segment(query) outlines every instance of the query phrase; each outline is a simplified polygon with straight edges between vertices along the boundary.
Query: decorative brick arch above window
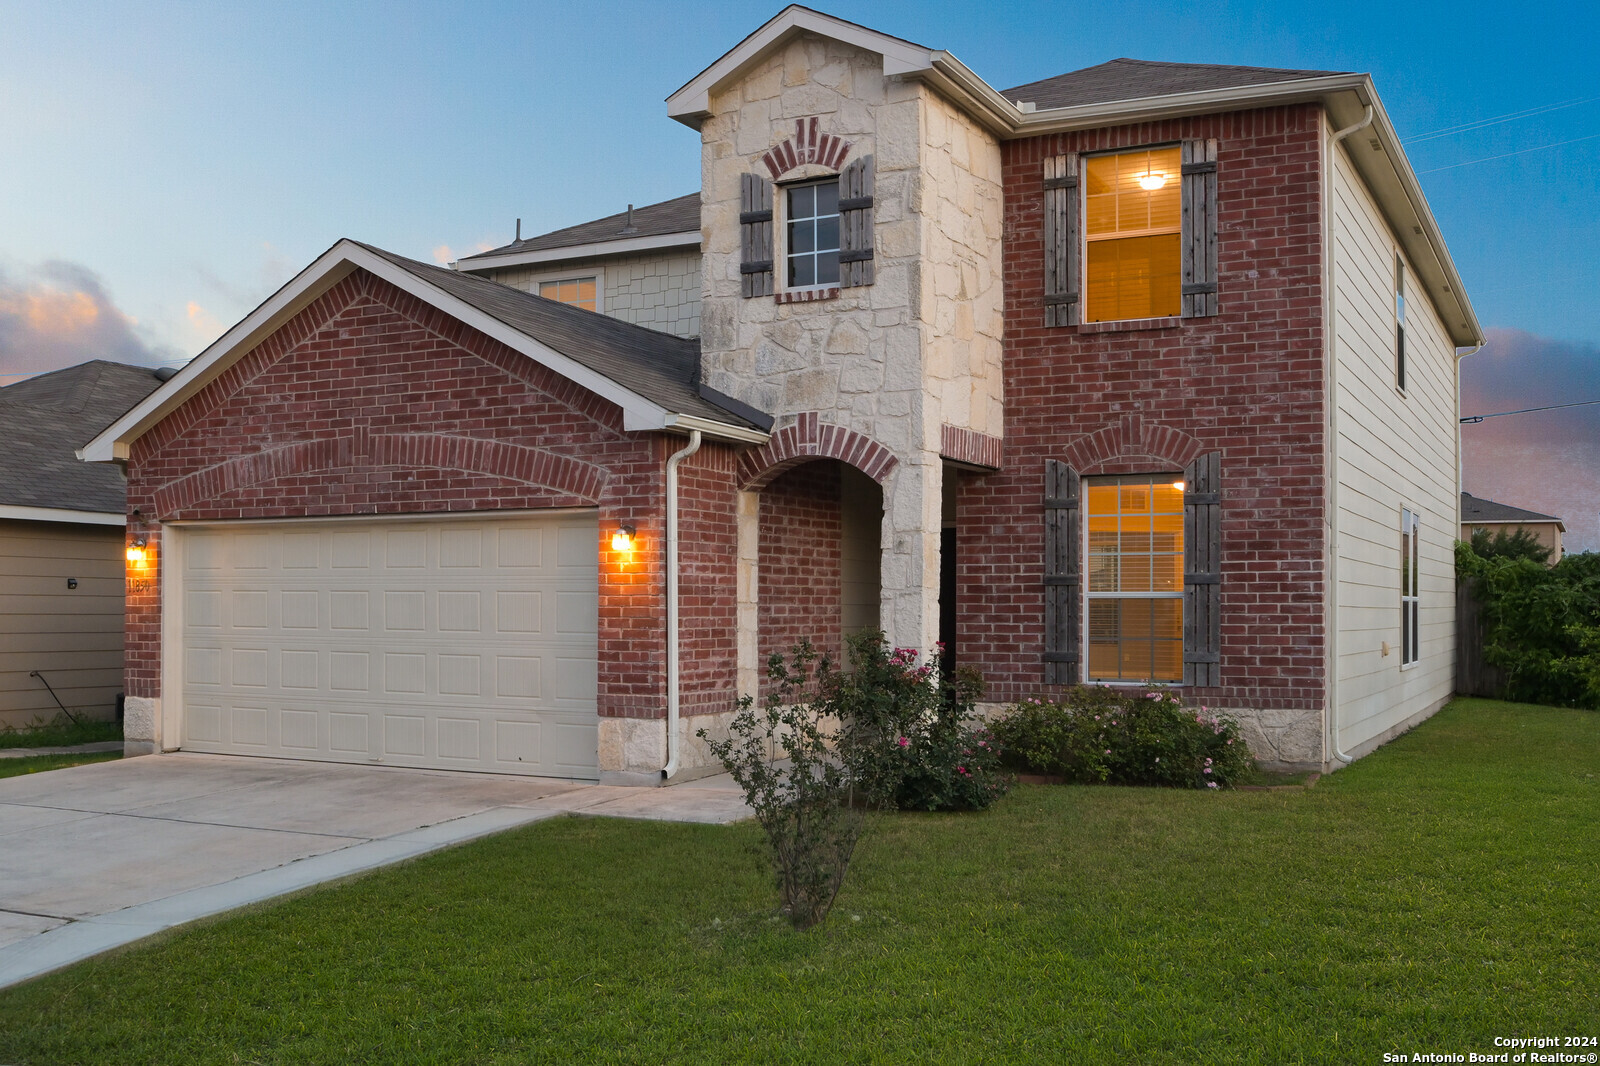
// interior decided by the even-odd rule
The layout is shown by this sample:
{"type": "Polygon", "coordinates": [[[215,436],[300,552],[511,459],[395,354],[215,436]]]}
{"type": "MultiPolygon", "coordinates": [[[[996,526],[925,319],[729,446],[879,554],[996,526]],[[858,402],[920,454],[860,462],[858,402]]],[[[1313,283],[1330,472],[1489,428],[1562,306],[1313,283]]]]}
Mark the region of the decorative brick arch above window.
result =
{"type": "Polygon", "coordinates": [[[832,135],[819,133],[819,118],[811,117],[797,120],[795,135],[781,142],[762,156],[762,161],[774,181],[790,171],[807,164],[816,164],[837,172],[841,167],[851,148],[851,143],[832,135]]]}
{"type": "Polygon", "coordinates": [[[243,455],[161,486],[153,494],[158,514],[163,518],[181,517],[186,510],[230,493],[282,478],[340,469],[379,467],[456,470],[539,486],[573,498],[574,505],[597,505],[607,476],[598,466],[540,449],[482,439],[435,434],[359,434],[301,442],[270,450],[243,455]]]}
{"type": "Polygon", "coordinates": [[[1123,415],[1100,429],[1072,440],[1062,449],[1066,459],[1080,475],[1087,476],[1149,472],[1153,469],[1181,470],[1207,449],[1204,443],[1182,430],[1147,420],[1137,412],[1123,415]]]}
{"type": "Polygon", "coordinates": [[[743,456],[740,461],[739,484],[743,490],[759,490],[788,468],[813,459],[834,458],[859,470],[881,483],[899,463],[888,448],[867,436],[837,425],[822,424],[816,412],[801,414],[795,423],[772,434],[766,445],[743,456]]]}

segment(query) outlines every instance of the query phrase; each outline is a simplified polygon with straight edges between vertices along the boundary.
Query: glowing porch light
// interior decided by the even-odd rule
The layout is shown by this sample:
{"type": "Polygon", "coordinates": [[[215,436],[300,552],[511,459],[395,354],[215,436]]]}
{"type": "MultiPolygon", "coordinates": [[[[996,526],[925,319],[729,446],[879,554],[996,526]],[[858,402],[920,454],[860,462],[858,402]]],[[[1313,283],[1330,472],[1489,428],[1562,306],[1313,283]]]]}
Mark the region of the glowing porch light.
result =
{"type": "Polygon", "coordinates": [[[612,535],[611,540],[612,551],[622,553],[629,552],[633,549],[636,536],[636,528],[631,525],[620,525],[612,535]]]}

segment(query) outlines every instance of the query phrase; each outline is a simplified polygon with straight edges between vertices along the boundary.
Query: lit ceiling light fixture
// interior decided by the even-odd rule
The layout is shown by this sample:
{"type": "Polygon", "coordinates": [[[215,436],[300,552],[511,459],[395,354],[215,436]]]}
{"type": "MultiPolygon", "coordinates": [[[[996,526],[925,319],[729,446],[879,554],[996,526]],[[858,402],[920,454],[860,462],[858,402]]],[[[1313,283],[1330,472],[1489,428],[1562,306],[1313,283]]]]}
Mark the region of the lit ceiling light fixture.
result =
{"type": "Polygon", "coordinates": [[[1172,488],[1180,493],[1184,491],[1186,487],[1186,482],[1179,480],[1172,483],[1172,488]]]}
{"type": "Polygon", "coordinates": [[[1139,187],[1148,192],[1157,191],[1164,187],[1167,179],[1164,173],[1151,171],[1147,162],[1147,173],[1138,179],[1139,187]]]}

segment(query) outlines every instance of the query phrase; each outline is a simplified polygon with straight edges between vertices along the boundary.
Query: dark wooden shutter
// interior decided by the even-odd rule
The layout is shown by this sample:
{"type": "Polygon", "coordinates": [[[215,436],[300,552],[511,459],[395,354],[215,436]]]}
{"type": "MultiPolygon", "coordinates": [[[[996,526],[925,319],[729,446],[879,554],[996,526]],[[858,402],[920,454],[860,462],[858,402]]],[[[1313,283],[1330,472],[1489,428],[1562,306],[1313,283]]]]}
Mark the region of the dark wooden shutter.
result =
{"type": "Polygon", "coordinates": [[[1217,169],[1218,141],[1211,139],[1185,141],[1182,146],[1181,313],[1183,317],[1211,316],[1218,313],[1217,200],[1217,169]]]}
{"type": "Polygon", "coordinates": [[[741,174],[740,223],[741,245],[741,290],[744,297],[767,296],[774,292],[773,233],[773,184],[755,174],[741,174]]]}
{"type": "Polygon", "coordinates": [[[1184,517],[1184,684],[1205,687],[1220,685],[1221,524],[1220,453],[1213,452],[1200,456],[1185,468],[1184,517]]]}
{"type": "Polygon", "coordinates": [[[874,280],[873,192],[874,188],[873,156],[864,156],[847,165],[840,173],[839,201],[840,221],[840,286],[847,287],[871,285],[874,280]]]}
{"type": "Polygon", "coordinates": [[[1078,159],[1077,155],[1060,155],[1044,161],[1044,297],[1046,326],[1071,326],[1080,322],[1079,247],[1079,192],[1078,159]]]}
{"type": "Polygon", "coordinates": [[[1045,545],[1044,680],[1046,684],[1075,684],[1081,679],[1080,592],[1080,479],[1078,473],[1064,462],[1048,459],[1045,464],[1045,545]]]}

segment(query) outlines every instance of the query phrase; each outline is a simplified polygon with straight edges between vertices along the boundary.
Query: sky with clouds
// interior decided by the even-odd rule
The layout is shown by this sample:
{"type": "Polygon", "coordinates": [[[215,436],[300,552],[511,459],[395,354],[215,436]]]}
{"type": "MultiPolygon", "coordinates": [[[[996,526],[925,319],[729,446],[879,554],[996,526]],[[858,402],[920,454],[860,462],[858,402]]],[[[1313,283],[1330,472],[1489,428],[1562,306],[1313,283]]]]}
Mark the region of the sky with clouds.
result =
{"type": "MultiPolygon", "coordinates": [[[[509,241],[518,216],[529,235],[692,191],[698,185],[698,137],[666,116],[663,98],[780,9],[782,3],[348,3],[300,0],[225,4],[0,0],[0,382],[90,357],[172,364],[195,354],[340,237],[351,236],[424,260],[444,260],[509,241]]],[[[858,0],[847,9],[816,5],[880,30],[951,51],[998,89],[1120,57],[1372,72],[1492,343],[1463,364],[1465,414],[1600,397],[1600,95],[1591,75],[1600,6],[1586,0],[1517,6],[1483,1],[1309,5],[1300,0],[1134,0],[1085,8],[1051,1],[983,4],[945,0],[858,0]]],[[[1564,515],[1584,546],[1600,549],[1600,405],[1564,416],[1518,415],[1466,427],[1467,489],[1507,502],[1564,515]]]]}

